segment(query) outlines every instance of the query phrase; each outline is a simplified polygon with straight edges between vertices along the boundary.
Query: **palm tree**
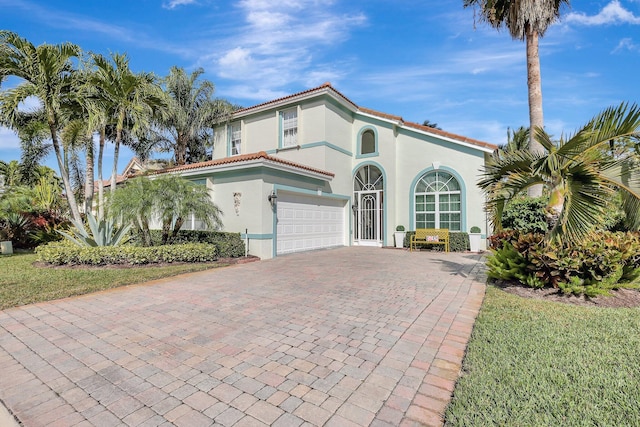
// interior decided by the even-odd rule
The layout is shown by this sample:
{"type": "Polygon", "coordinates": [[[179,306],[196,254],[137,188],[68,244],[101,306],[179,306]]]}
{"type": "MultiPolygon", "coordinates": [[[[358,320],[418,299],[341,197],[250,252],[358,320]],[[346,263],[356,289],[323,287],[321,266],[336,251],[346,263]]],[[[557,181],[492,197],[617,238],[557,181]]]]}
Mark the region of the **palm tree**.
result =
{"type": "Polygon", "coordinates": [[[166,244],[175,238],[187,218],[192,215],[209,228],[218,229],[221,225],[221,211],[213,202],[208,189],[203,185],[199,185],[179,176],[167,174],[152,179],[143,176],[130,179],[109,198],[109,213],[110,217],[132,223],[134,227],[142,237],[145,245],[151,245],[149,220],[155,215],[159,217],[162,227],[162,244],[166,244]]]}
{"type": "Polygon", "coordinates": [[[181,165],[205,160],[206,148],[213,145],[213,126],[222,118],[232,111],[232,106],[226,101],[213,98],[215,87],[209,80],[199,81],[199,77],[205,72],[200,68],[187,75],[183,68],[172,67],[169,74],[163,81],[165,93],[167,97],[167,110],[165,115],[156,118],[158,132],[151,136],[155,146],[159,147],[161,151],[173,151],[176,165],[181,165]]]}
{"type": "Polygon", "coordinates": [[[3,181],[5,185],[10,187],[15,186],[22,185],[23,176],[21,170],[21,166],[19,162],[15,160],[9,162],[1,161],[0,159],[0,174],[4,179],[3,181]]]}
{"type": "MultiPolygon", "coordinates": [[[[496,29],[507,28],[512,38],[526,41],[528,96],[530,127],[532,131],[530,137],[530,152],[535,153],[542,153],[544,148],[534,137],[536,129],[544,127],[539,51],[539,37],[543,37],[546,31],[560,16],[560,8],[564,5],[570,5],[570,0],[463,0],[463,7],[480,8],[480,18],[496,29]]],[[[529,191],[529,196],[538,197],[542,192],[542,187],[536,186],[529,191]]]]}
{"type": "Polygon", "coordinates": [[[60,143],[58,134],[61,123],[61,104],[72,88],[74,68],[71,59],[80,56],[80,48],[76,45],[69,43],[64,43],[56,45],[44,44],[35,47],[32,43],[12,32],[3,30],[0,33],[0,76],[14,76],[24,80],[21,84],[14,88],[3,91],[0,100],[0,105],[2,116],[5,122],[11,123],[15,121],[19,104],[29,97],[34,96],[39,99],[45,112],[47,123],[51,136],[53,146],[72,216],[77,220],[81,219],[64,160],[63,148],[60,143]]]}
{"type": "Polygon", "coordinates": [[[91,57],[96,70],[88,78],[90,84],[95,86],[102,94],[104,107],[109,114],[105,115],[106,119],[114,124],[116,129],[114,144],[114,160],[111,179],[111,192],[115,192],[119,151],[125,128],[129,128],[134,133],[143,133],[149,126],[154,111],[164,106],[163,96],[160,87],[156,84],[154,75],[150,73],[134,73],[130,70],[128,57],[124,54],[112,53],[110,60],[101,55],[95,54],[91,57]]]}
{"type": "Polygon", "coordinates": [[[637,163],[628,163],[624,157],[614,158],[605,154],[610,141],[629,138],[637,140],[640,136],[640,110],[637,105],[622,104],[617,107],[608,108],[596,116],[569,138],[555,143],[539,128],[535,138],[548,153],[533,153],[524,149],[511,152],[502,157],[492,157],[486,163],[483,176],[478,185],[487,193],[489,210],[493,213],[495,227],[500,230],[500,218],[506,202],[533,185],[541,184],[549,195],[548,211],[551,227],[548,238],[556,238],[567,244],[578,242],[595,226],[600,224],[610,205],[613,195],[618,191],[622,193],[626,211],[635,219],[640,211],[640,193],[628,179],[629,175],[636,176],[640,169],[637,163]],[[621,164],[626,164],[626,168],[621,168],[621,164]]]}

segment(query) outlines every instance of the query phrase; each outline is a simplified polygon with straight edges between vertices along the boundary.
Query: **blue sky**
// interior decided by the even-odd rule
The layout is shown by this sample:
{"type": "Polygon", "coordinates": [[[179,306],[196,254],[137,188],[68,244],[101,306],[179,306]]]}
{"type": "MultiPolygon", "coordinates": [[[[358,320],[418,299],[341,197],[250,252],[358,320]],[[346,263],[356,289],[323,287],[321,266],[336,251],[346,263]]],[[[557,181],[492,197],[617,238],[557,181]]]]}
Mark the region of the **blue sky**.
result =
{"type": "MultiPolygon", "coordinates": [[[[358,105],[398,116],[420,123],[427,118],[445,130],[492,143],[505,143],[507,128],[528,125],[525,52],[525,43],[512,39],[506,31],[498,32],[482,23],[474,23],[473,10],[462,8],[462,0],[418,1],[414,0],[132,0],[88,1],[67,0],[0,0],[0,28],[15,31],[35,44],[71,41],[86,51],[128,53],[134,71],[151,71],[163,77],[174,64],[189,70],[202,66],[206,78],[215,83],[217,95],[246,107],[329,82],[358,105]]],[[[554,136],[571,133],[604,108],[625,101],[640,103],[640,0],[574,1],[571,8],[563,10],[561,21],[551,27],[540,41],[545,126],[554,136]]],[[[0,128],[0,160],[19,159],[19,141],[9,130],[0,128]]],[[[124,153],[118,169],[124,168],[130,154],[124,153]]],[[[54,165],[53,156],[46,163],[54,165]]]]}

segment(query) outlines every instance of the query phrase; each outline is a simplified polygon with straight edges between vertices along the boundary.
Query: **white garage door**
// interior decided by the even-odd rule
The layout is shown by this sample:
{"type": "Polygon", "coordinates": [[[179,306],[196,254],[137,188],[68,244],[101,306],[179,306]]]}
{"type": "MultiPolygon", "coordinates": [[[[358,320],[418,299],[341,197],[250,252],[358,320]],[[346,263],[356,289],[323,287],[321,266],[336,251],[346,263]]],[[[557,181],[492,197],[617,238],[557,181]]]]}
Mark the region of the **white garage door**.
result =
{"type": "Polygon", "coordinates": [[[345,201],[316,197],[279,193],[277,200],[277,254],[282,254],[338,246],[344,246],[345,201]]]}

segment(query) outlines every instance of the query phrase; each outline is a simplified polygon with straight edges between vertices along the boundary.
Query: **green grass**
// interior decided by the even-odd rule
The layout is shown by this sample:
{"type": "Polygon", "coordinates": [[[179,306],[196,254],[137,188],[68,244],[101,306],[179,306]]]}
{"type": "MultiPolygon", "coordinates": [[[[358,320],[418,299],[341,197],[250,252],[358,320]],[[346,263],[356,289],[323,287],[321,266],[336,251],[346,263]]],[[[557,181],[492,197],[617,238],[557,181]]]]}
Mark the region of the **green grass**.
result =
{"type": "Polygon", "coordinates": [[[587,308],[522,298],[509,294],[490,286],[477,320],[463,365],[464,373],[456,386],[453,399],[446,412],[446,426],[640,426],[640,309],[587,308]]]}
{"type": "Polygon", "coordinates": [[[36,260],[36,255],[29,253],[16,253],[10,256],[4,255],[0,257],[0,309],[4,309],[31,303],[46,301],[108,289],[130,284],[139,283],[155,279],[212,268],[216,265],[212,263],[184,264],[164,266],[148,266],[137,268],[63,268],[37,267],[33,265],[36,260]]]}

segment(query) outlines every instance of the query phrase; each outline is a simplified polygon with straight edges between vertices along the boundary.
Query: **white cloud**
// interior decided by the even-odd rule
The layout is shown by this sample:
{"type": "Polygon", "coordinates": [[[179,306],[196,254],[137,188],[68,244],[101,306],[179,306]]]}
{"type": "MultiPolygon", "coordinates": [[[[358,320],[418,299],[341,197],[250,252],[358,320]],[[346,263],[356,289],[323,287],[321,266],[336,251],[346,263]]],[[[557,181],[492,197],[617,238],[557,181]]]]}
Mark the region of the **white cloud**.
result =
{"type": "Polygon", "coordinates": [[[636,16],[631,12],[623,7],[618,0],[613,0],[602,9],[597,15],[589,16],[584,13],[576,12],[569,13],[564,20],[569,23],[574,23],[591,26],[595,26],[613,24],[623,24],[623,23],[639,25],[640,23],[640,17],[636,16]]]}
{"type": "Polygon", "coordinates": [[[624,50],[633,51],[640,51],[640,45],[634,43],[632,38],[622,38],[616,47],[613,51],[613,53],[616,53],[624,50]]]}
{"type": "Polygon", "coordinates": [[[192,4],[196,4],[198,2],[195,0],[171,0],[171,1],[163,3],[162,7],[166,9],[173,9],[179,6],[192,4]]]}
{"type": "MultiPolygon", "coordinates": [[[[203,56],[198,64],[208,69],[213,67],[219,77],[239,81],[244,85],[266,88],[275,91],[286,85],[303,85],[307,87],[317,85],[329,80],[333,83],[343,75],[333,59],[323,64],[323,57],[338,44],[349,38],[351,31],[366,24],[366,17],[358,13],[343,13],[334,8],[334,0],[283,0],[276,2],[269,0],[243,0],[238,3],[238,9],[243,18],[244,24],[239,26],[239,31],[215,45],[215,53],[203,56]]],[[[257,96],[258,90],[248,91],[251,99],[262,99],[257,96]]],[[[345,59],[338,60],[344,65],[345,59]]]]}

